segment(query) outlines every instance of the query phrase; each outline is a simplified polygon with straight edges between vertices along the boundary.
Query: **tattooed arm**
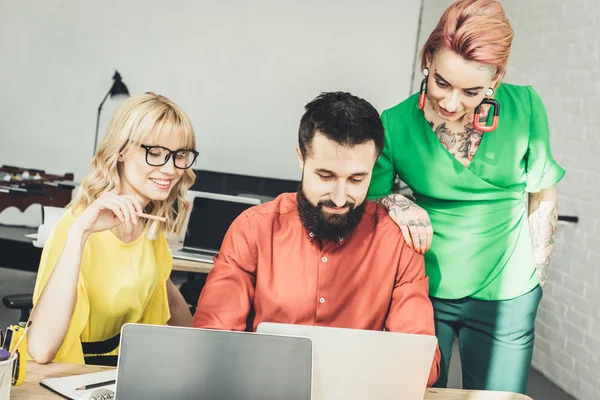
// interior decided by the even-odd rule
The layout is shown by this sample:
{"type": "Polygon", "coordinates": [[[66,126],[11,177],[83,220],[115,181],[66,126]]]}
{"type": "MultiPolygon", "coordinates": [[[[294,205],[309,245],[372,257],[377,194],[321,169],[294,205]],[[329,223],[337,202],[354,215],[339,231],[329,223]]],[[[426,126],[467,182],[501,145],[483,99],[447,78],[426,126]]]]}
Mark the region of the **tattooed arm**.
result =
{"type": "Polygon", "coordinates": [[[390,217],[394,220],[401,230],[405,241],[409,247],[422,254],[426,252],[431,245],[433,234],[432,226],[427,212],[403,195],[394,193],[375,201],[388,210],[390,217]]]}
{"type": "Polygon", "coordinates": [[[529,193],[529,213],[530,231],[532,239],[534,262],[537,274],[543,287],[548,277],[548,273],[552,251],[556,236],[558,216],[557,195],[555,186],[536,193],[529,193]]]}
{"type": "Polygon", "coordinates": [[[386,197],[381,198],[374,201],[380,204],[390,212],[390,216],[394,216],[400,211],[405,211],[413,207],[418,207],[416,204],[405,196],[396,193],[392,193],[386,197]]]}

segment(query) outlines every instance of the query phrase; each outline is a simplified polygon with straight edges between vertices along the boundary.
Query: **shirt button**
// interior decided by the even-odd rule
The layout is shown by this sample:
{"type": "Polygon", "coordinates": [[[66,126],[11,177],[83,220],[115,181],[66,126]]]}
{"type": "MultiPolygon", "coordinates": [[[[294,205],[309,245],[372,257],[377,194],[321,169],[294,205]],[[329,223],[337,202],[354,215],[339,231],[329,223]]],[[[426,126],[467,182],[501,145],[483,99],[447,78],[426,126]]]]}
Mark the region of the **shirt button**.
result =
{"type": "Polygon", "coordinates": [[[342,238],[341,236],[339,239],[340,242],[343,242],[344,240],[343,236],[342,238]]]}
{"type": "Polygon", "coordinates": [[[312,239],[315,235],[313,232],[310,232],[309,235],[312,239]]]}
{"type": "Polygon", "coordinates": [[[326,300],[322,297],[322,299],[321,297],[319,301],[321,302],[319,303],[324,303],[325,301],[326,300]]]}
{"type": "Polygon", "coordinates": [[[327,257],[323,257],[322,260],[322,262],[327,262],[328,260],[328,258],[327,257]]]}

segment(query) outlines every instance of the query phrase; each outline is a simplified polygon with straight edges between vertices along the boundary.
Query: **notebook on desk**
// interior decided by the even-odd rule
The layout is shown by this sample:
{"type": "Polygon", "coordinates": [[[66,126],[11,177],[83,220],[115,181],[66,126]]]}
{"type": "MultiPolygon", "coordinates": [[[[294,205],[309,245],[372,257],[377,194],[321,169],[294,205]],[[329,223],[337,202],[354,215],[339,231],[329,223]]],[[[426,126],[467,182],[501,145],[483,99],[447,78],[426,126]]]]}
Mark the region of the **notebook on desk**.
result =
{"type": "Polygon", "coordinates": [[[113,399],[116,385],[117,370],[108,370],[89,374],[77,375],[66,377],[44,379],[39,383],[44,387],[68,399],[75,400],[90,400],[98,396],[100,393],[107,394],[107,399],[113,399]],[[111,398],[111,392],[113,395],[111,398]]]}
{"type": "Polygon", "coordinates": [[[258,198],[245,197],[203,192],[190,192],[190,197],[193,197],[193,205],[189,220],[187,229],[182,248],[172,252],[173,258],[212,263],[213,257],[218,253],[225,235],[233,221],[245,210],[261,203],[258,198]]]}

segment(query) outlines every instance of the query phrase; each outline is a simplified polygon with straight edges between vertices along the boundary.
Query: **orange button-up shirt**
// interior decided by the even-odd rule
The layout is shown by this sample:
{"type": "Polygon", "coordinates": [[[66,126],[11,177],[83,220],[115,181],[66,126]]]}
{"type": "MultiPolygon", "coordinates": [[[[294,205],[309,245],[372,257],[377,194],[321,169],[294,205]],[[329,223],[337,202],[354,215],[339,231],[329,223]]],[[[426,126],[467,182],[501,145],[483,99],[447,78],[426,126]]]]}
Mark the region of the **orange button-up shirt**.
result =
{"type": "MultiPolygon", "coordinates": [[[[338,242],[321,242],[305,229],[300,219],[295,193],[285,193],[270,202],[248,209],[234,221],[227,233],[199,299],[194,321],[194,327],[233,330],[255,330],[260,322],[274,322],[400,332],[434,335],[433,308],[428,296],[428,280],[424,268],[424,258],[406,245],[399,229],[384,209],[371,202],[367,202],[365,212],[356,229],[347,238],[340,238],[338,242]]],[[[427,385],[432,385],[439,376],[439,351],[437,349],[427,385]]]]}

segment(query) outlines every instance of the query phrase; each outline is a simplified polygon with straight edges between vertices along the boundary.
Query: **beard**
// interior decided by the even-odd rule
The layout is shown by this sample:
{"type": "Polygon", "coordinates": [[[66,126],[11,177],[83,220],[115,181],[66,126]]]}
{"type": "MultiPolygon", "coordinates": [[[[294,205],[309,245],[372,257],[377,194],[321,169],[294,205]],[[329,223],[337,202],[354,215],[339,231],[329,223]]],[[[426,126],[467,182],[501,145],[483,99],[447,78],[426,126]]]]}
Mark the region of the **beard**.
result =
{"type": "Polygon", "coordinates": [[[358,205],[350,202],[345,204],[349,209],[345,214],[331,214],[323,210],[323,206],[335,208],[338,207],[330,200],[320,201],[315,207],[306,196],[303,190],[302,184],[300,184],[297,194],[298,210],[300,218],[306,230],[313,233],[317,239],[338,242],[340,238],[345,238],[356,228],[360,221],[365,210],[365,202],[358,205]]]}

